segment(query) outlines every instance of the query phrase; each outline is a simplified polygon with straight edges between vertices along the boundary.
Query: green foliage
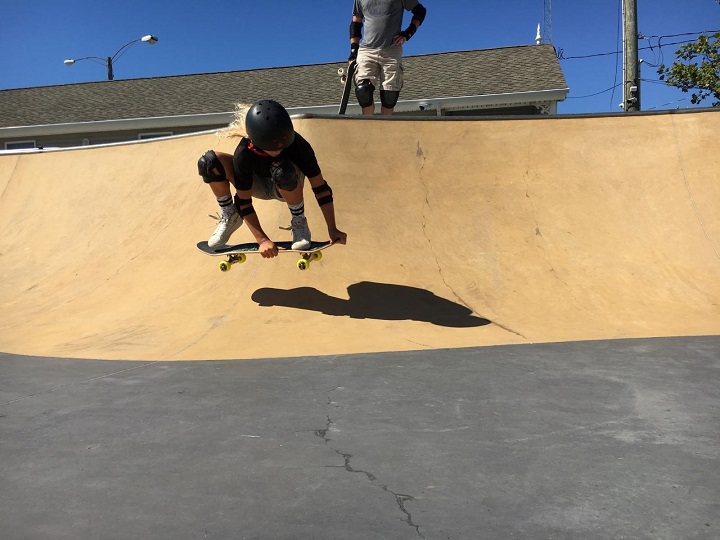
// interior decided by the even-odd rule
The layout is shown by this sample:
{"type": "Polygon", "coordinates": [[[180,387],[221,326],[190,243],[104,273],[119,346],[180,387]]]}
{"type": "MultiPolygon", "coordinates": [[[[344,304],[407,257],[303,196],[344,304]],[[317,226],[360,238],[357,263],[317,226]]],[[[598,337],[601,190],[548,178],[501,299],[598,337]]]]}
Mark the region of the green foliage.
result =
{"type": "Polygon", "coordinates": [[[711,37],[702,34],[695,42],[681,46],[679,50],[675,52],[676,62],[669,67],[660,64],[658,71],[661,80],[665,80],[667,85],[678,87],[684,92],[692,91],[691,102],[697,104],[711,96],[716,100],[711,105],[715,107],[720,106],[720,30],[711,37]]]}

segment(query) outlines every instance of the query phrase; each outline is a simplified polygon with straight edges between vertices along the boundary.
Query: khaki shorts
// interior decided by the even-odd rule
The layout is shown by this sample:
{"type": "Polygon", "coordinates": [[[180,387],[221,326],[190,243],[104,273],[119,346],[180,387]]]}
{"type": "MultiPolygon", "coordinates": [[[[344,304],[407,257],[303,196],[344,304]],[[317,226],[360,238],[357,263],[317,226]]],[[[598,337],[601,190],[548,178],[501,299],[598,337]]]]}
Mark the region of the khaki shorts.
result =
{"type": "Polygon", "coordinates": [[[373,49],[360,47],[357,58],[357,67],[355,75],[355,82],[367,79],[371,81],[375,87],[389,91],[400,91],[403,85],[402,46],[396,45],[390,47],[373,49]]]}

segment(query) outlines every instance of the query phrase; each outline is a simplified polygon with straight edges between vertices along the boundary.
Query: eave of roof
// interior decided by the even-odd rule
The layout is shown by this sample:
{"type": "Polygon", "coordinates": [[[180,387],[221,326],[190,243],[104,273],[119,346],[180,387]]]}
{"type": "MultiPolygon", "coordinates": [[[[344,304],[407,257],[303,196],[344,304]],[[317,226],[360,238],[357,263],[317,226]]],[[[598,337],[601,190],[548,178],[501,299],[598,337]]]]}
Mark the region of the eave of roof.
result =
{"type": "MultiPolygon", "coordinates": [[[[0,127],[0,138],[12,138],[117,131],[179,128],[229,124],[233,118],[233,111],[228,112],[110,120],[24,126],[0,127]]],[[[410,112],[424,110],[461,110],[486,108],[502,106],[514,106],[561,101],[566,98],[568,88],[561,89],[488,95],[416,99],[399,101],[396,107],[396,112],[410,112]]],[[[331,105],[288,108],[291,114],[336,114],[338,105],[331,105]]],[[[357,114],[361,111],[358,105],[351,104],[348,108],[348,112],[357,114]]]]}

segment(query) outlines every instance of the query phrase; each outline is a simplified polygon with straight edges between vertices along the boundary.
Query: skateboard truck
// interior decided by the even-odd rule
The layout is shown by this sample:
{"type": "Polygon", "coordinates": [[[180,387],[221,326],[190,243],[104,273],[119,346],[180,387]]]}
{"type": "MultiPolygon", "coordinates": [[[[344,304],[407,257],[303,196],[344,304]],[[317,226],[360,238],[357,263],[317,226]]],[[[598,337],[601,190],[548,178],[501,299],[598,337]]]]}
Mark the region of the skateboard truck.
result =
{"type": "MultiPolygon", "coordinates": [[[[226,260],[219,263],[219,268],[222,272],[226,272],[230,270],[233,264],[242,264],[247,260],[247,256],[243,253],[238,254],[229,254],[226,260]]],[[[298,268],[303,271],[308,269],[312,261],[318,261],[322,258],[322,254],[319,250],[314,252],[306,253],[302,254],[300,259],[296,263],[298,268]]]]}

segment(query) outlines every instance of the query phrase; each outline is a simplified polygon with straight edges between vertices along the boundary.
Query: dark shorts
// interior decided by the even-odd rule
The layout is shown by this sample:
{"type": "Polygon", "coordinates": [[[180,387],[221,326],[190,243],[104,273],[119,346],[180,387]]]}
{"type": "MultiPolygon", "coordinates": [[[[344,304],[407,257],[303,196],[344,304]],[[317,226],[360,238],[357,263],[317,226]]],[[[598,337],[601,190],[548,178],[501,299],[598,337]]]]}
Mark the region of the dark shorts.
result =
{"type": "MultiPolygon", "coordinates": [[[[276,199],[274,200],[284,201],[283,197],[279,193],[275,184],[272,178],[268,177],[265,178],[253,173],[252,194],[253,197],[264,200],[269,200],[276,199]]],[[[299,171],[298,176],[298,182],[302,188],[304,185],[305,175],[299,171]]]]}

